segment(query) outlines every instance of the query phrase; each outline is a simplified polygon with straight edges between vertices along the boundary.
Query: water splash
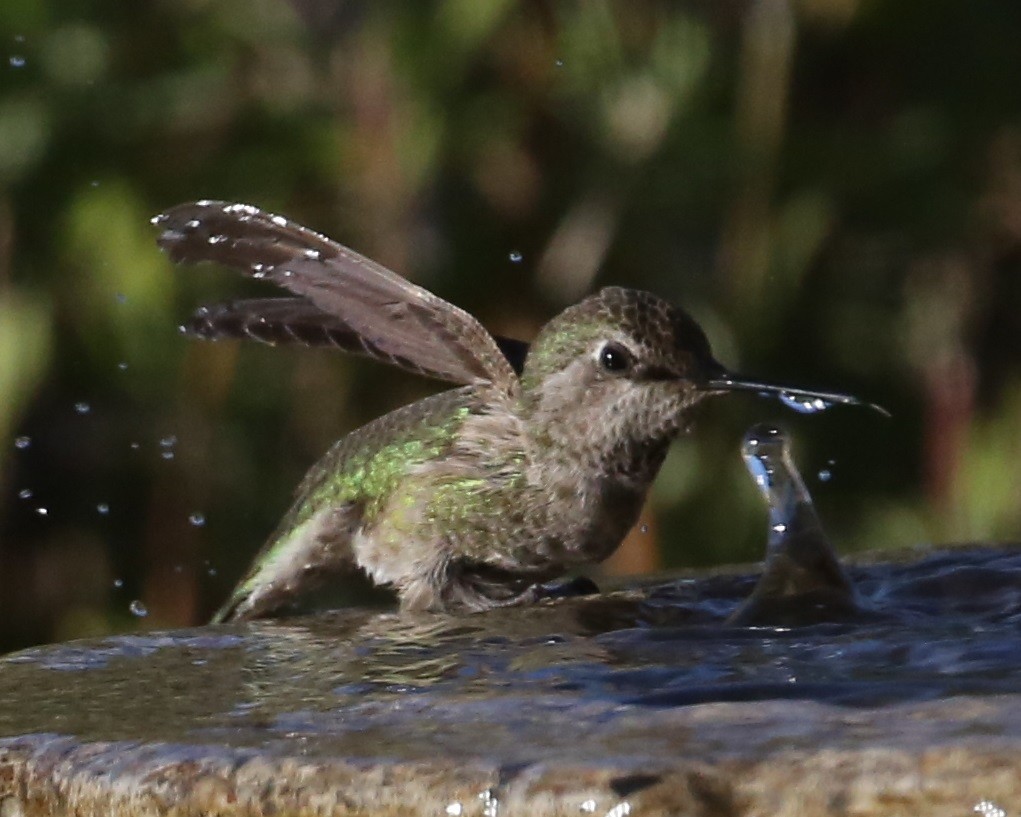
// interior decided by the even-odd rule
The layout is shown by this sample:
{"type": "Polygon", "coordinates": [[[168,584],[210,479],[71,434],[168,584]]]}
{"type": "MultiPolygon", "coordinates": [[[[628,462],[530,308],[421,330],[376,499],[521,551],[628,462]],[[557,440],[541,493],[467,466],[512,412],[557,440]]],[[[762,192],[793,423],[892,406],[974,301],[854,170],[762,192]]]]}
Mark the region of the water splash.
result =
{"type": "Polygon", "coordinates": [[[760,423],[749,430],[744,437],[741,452],[751,476],[766,501],[769,513],[766,557],[762,576],[748,599],[731,617],[732,624],[767,623],[780,617],[781,608],[791,608],[794,602],[818,604],[841,615],[854,608],[854,589],[826,536],[807,489],[792,459],[788,437],[779,427],[760,423]]]}

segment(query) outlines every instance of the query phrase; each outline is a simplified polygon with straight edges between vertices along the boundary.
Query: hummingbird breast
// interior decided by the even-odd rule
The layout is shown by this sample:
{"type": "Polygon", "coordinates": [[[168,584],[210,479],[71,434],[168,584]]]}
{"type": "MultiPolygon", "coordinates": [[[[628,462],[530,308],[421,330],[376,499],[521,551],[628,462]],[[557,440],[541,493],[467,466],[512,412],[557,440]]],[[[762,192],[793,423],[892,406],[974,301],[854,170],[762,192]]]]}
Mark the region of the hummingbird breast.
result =
{"type": "Polygon", "coordinates": [[[602,561],[615,550],[638,517],[647,489],[663,460],[667,442],[610,453],[610,464],[581,438],[565,437],[552,446],[550,434],[539,434],[518,412],[499,407],[469,415],[456,436],[455,452],[444,466],[449,475],[452,462],[464,464],[451,485],[463,474],[467,482],[453,493],[450,504],[440,502],[440,508],[460,507],[465,513],[467,525],[450,524],[448,530],[470,532],[460,539],[458,551],[467,558],[492,568],[538,581],[561,574],[574,565],[602,561]]]}
{"type": "Polygon", "coordinates": [[[612,553],[637,518],[649,479],[645,472],[659,464],[643,462],[642,474],[589,468],[576,445],[568,452],[551,450],[537,441],[515,401],[485,389],[462,389],[459,417],[440,454],[408,463],[400,479],[367,516],[351,543],[357,562],[377,582],[397,586],[404,608],[484,607],[503,601],[533,584],[562,574],[573,565],[602,560],[612,553]]]}

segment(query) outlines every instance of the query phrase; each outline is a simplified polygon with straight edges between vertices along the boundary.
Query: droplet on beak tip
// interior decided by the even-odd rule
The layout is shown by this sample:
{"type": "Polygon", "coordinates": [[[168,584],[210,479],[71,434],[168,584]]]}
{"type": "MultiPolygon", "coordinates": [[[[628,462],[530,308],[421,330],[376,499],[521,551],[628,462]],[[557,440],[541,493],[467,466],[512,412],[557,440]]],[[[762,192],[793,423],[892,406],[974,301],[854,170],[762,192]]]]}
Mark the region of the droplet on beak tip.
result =
{"type": "Polygon", "coordinates": [[[890,412],[878,404],[867,402],[853,395],[843,393],[819,391],[781,384],[777,384],[741,377],[724,372],[706,382],[706,389],[717,391],[750,391],[764,397],[775,397],[786,406],[801,413],[817,413],[837,405],[849,405],[860,406],[871,409],[886,417],[891,417],[890,412]]]}

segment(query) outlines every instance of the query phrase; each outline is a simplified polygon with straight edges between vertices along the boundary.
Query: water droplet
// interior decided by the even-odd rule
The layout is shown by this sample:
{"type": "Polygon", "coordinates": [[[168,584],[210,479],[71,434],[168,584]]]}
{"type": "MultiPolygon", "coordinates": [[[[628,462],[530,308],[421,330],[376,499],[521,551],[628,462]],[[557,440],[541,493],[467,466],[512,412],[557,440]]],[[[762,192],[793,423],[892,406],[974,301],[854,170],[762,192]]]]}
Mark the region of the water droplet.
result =
{"type": "Polygon", "coordinates": [[[173,450],[165,450],[161,453],[161,457],[165,460],[173,460],[175,456],[173,450]]]}
{"type": "Polygon", "coordinates": [[[206,242],[211,245],[215,245],[225,243],[228,239],[227,235],[220,234],[210,235],[206,242]]]}
{"type": "Polygon", "coordinates": [[[48,516],[48,508],[40,506],[35,509],[38,516],[48,516]]]}
{"type": "Polygon", "coordinates": [[[18,497],[23,500],[31,499],[34,494],[33,489],[26,488],[18,491],[18,497]]]}
{"type": "Polygon", "coordinates": [[[24,43],[26,38],[24,34],[16,34],[18,35],[14,35],[14,41],[18,43],[24,43]]]}
{"type": "Polygon", "coordinates": [[[194,229],[200,227],[200,221],[197,219],[192,219],[187,221],[185,225],[187,228],[194,229]]]}
{"type": "Polygon", "coordinates": [[[321,254],[318,250],[312,249],[306,249],[302,252],[305,258],[311,260],[320,260],[321,254]]]}
{"type": "Polygon", "coordinates": [[[832,472],[828,468],[824,468],[819,471],[817,476],[820,482],[828,482],[832,477],[832,472]]]}
{"type": "Polygon", "coordinates": [[[1006,817],[1007,812],[992,801],[986,800],[982,800],[973,807],[973,811],[982,816],[980,817],[1006,817]]]}
{"type": "Polygon", "coordinates": [[[115,589],[119,589],[123,587],[124,582],[122,578],[117,578],[113,580],[113,586],[115,589]]]}
{"type": "Polygon", "coordinates": [[[643,534],[647,534],[649,531],[649,526],[646,524],[642,524],[640,527],[640,532],[643,534]]]}
{"type": "Polygon", "coordinates": [[[172,434],[161,438],[159,442],[160,446],[164,448],[169,448],[175,446],[177,442],[177,436],[172,434]]]}
{"type": "Polygon", "coordinates": [[[808,414],[821,412],[829,408],[831,404],[818,397],[796,392],[780,392],[779,399],[783,404],[792,409],[799,412],[808,414]]]}
{"type": "Polygon", "coordinates": [[[122,304],[126,304],[128,299],[125,293],[119,292],[115,294],[115,299],[117,303],[122,304]]]}
{"type": "Polygon", "coordinates": [[[564,65],[564,61],[561,59],[556,59],[555,62],[555,66],[558,68],[562,68],[564,65]]]}
{"type": "Polygon", "coordinates": [[[98,180],[91,180],[90,182],[90,186],[94,188],[98,188],[100,185],[100,181],[98,180]]]}
{"type": "Polygon", "coordinates": [[[204,526],[206,520],[203,514],[197,512],[189,515],[188,520],[191,525],[196,527],[200,527],[204,526]]]}
{"type": "Polygon", "coordinates": [[[509,254],[509,260],[513,263],[520,263],[523,259],[522,254],[518,251],[511,251],[509,254]]]}
{"type": "Polygon", "coordinates": [[[21,68],[25,66],[26,60],[24,56],[18,55],[13,55],[9,57],[9,63],[11,67],[16,68],[21,68]]]}
{"type": "Polygon", "coordinates": [[[207,575],[211,577],[213,577],[217,576],[217,572],[216,568],[210,567],[207,571],[207,575]]]}
{"type": "Polygon", "coordinates": [[[90,405],[86,402],[77,402],[74,407],[75,412],[81,415],[84,415],[89,413],[91,409],[90,405]]]}
{"type": "Polygon", "coordinates": [[[781,534],[787,532],[787,525],[784,523],[777,523],[772,526],[772,530],[777,533],[781,534]]]}
{"type": "Polygon", "coordinates": [[[125,371],[129,368],[129,364],[125,361],[122,361],[117,364],[118,371],[125,371]]]}
{"type": "Polygon", "coordinates": [[[628,817],[631,813],[631,803],[625,800],[620,802],[608,811],[606,813],[606,817],[628,817]]]}
{"type": "Polygon", "coordinates": [[[136,442],[132,442],[128,445],[131,449],[132,450],[139,450],[140,446],[140,443],[136,442]]]}
{"type": "Polygon", "coordinates": [[[110,509],[109,505],[106,503],[99,503],[96,507],[97,512],[101,515],[106,515],[109,513],[110,509]]]}
{"type": "Polygon", "coordinates": [[[14,443],[15,448],[21,450],[27,449],[31,444],[31,438],[27,436],[20,436],[15,438],[14,443]]]}
{"type": "Polygon", "coordinates": [[[147,616],[149,612],[146,606],[141,601],[136,599],[129,604],[129,610],[133,616],[141,618],[147,616]]]}
{"type": "Polygon", "coordinates": [[[478,797],[482,802],[484,817],[497,817],[499,810],[499,800],[490,788],[478,794],[478,797]]]}
{"type": "Polygon", "coordinates": [[[460,817],[463,812],[463,805],[459,802],[452,802],[446,806],[445,813],[451,817],[460,817]]]}
{"type": "Polygon", "coordinates": [[[223,206],[223,212],[230,214],[240,213],[249,216],[258,215],[259,209],[255,206],[242,203],[231,203],[223,206]]]}

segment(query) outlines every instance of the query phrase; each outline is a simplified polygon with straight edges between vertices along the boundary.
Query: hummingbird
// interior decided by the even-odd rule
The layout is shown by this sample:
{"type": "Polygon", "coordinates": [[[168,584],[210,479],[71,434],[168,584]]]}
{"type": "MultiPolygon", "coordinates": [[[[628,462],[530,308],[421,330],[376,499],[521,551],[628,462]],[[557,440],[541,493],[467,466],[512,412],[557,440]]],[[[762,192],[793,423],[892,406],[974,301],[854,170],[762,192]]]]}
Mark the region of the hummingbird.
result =
{"type": "Polygon", "coordinates": [[[707,397],[740,390],[779,397],[794,407],[815,411],[832,404],[867,404],[852,395],[809,390],[736,376],[715,359],[704,331],[685,311],[649,292],[610,286],[569,307],[543,326],[531,344],[490,334],[472,315],[381,265],[302,225],[247,204],[203,200],[177,206],[151,219],[162,230],[156,241],[174,262],[212,262],[282,287],[290,296],[242,300],[199,308],[185,332],[205,339],[240,338],[332,348],[373,358],[455,386],[392,412],[342,437],[305,476],[291,507],[213,622],[245,620],[280,614],[313,589],[349,570],[361,568],[375,584],[394,588],[402,610],[471,612],[543,599],[548,582],[612,554],[636,521],[648,490],[691,409],[707,397]]]}

